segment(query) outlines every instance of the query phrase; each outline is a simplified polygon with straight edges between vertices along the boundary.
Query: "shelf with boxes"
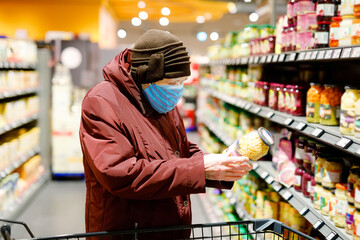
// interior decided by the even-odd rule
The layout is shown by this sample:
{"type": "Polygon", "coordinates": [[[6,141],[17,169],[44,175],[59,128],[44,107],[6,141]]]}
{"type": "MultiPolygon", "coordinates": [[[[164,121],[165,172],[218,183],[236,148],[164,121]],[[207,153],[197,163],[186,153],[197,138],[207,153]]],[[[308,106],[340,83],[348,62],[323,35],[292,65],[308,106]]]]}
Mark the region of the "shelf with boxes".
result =
{"type": "MultiPolygon", "coordinates": [[[[268,184],[293,207],[312,224],[314,228],[324,235],[328,240],[341,239],[345,239],[343,240],[351,239],[351,236],[346,234],[345,230],[337,227],[330,221],[328,217],[324,216],[317,210],[313,207],[309,199],[306,198],[293,189],[293,187],[278,181],[277,178],[278,174],[272,164],[274,163],[267,161],[260,161],[256,162],[253,162],[253,171],[268,184]]],[[[205,118],[203,114],[199,114],[197,115],[199,122],[203,123],[228,146],[233,142],[233,139],[221,129],[219,128],[217,123],[205,118]]],[[[240,201],[236,208],[240,216],[251,217],[243,208],[240,201]]],[[[229,196],[230,199],[234,198],[230,193],[229,196]]],[[[235,199],[233,202],[237,202],[235,199]]]]}
{"type": "Polygon", "coordinates": [[[360,140],[350,136],[343,136],[340,132],[338,126],[326,126],[307,122],[305,117],[294,116],[283,112],[276,111],[268,107],[261,106],[243,99],[236,97],[230,96],[221,92],[208,88],[204,88],[205,91],[214,97],[218,98],[226,102],[234,105],[240,108],[250,112],[261,117],[266,118],[272,121],[280,124],[289,128],[300,132],[305,135],[325,143],[333,146],[346,152],[356,156],[360,156],[360,140]]]}

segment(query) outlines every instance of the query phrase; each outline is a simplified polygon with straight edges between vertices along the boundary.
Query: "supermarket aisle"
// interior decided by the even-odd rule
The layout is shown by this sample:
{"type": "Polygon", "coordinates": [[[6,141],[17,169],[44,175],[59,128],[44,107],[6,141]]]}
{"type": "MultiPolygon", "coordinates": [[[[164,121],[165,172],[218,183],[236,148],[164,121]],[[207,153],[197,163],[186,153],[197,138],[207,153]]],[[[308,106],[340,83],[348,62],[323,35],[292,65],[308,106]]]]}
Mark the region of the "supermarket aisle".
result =
{"type": "MultiPolygon", "coordinates": [[[[42,237],[70,233],[77,233],[84,232],[85,227],[84,224],[85,185],[84,181],[49,181],[44,187],[25,209],[21,215],[16,219],[20,221],[26,222],[36,237],[42,237]]],[[[199,196],[192,194],[193,223],[205,223],[209,222],[199,196]]],[[[13,236],[16,238],[23,238],[28,237],[24,231],[17,227],[13,227],[13,236]]],[[[199,139],[197,133],[190,133],[189,136],[190,140],[197,143],[199,139]]]]}

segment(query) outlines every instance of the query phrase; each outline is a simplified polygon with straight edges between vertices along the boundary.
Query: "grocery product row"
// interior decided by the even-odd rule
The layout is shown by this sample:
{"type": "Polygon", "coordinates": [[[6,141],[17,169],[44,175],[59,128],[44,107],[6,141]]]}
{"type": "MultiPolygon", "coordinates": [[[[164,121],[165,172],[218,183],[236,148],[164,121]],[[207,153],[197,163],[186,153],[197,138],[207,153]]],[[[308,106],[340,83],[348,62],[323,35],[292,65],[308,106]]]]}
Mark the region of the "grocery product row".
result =
{"type": "Polygon", "coordinates": [[[38,61],[37,57],[37,46],[35,42],[31,40],[21,39],[7,38],[0,35],[0,68],[3,69],[34,69],[38,61]]]}
{"type": "Polygon", "coordinates": [[[208,55],[211,60],[231,58],[238,58],[251,55],[257,55],[270,54],[274,53],[278,54],[290,51],[301,51],[311,49],[315,49],[333,47],[346,47],[360,44],[360,33],[359,35],[360,19],[359,5],[356,1],[350,0],[344,0],[340,1],[336,0],[289,0],[287,6],[287,15],[281,16],[278,20],[276,26],[251,24],[239,31],[232,31],[227,34],[223,43],[214,45],[209,48],[208,55]]]}
{"type": "Polygon", "coordinates": [[[0,71],[0,93],[11,92],[25,91],[25,90],[39,87],[38,76],[38,72],[36,71],[20,71],[10,70],[8,71],[0,71]]]}

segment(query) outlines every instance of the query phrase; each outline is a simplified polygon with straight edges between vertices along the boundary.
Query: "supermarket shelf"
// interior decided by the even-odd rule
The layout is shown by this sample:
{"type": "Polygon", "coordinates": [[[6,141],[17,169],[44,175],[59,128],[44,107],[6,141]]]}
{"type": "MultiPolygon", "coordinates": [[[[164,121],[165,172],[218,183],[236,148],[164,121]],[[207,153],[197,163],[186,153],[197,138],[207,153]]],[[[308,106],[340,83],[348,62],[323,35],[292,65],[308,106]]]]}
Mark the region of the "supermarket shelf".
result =
{"type": "Polygon", "coordinates": [[[40,152],[40,148],[41,147],[37,146],[22,157],[18,160],[14,162],[8,167],[0,172],[0,181],[27,161],[34,156],[39,154],[40,152]]]}
{"type": "Polygon", "coordinates": [[[16,218],[24,209],[30,201],[37,193],[46,182],[50,179],[50,175],[49,172],[45,172],[45,173],[25,190],[21,196],[17,199],[16,200],[14,204],[11,208],[10,210],[3,212],[0,213],[0,216],[4,219],[8,219],[12,220],[16,218]]]}
{"type": "Polygon", "coordinates": [[[4,62],[0,61],[0,70],[35,70],[36,68],[36,64],[20,63],[22,62],[17,63],[9,62],[4,62]]]}
{"type": "Polygon", "coordinates": [[[259,64],[266,64],[288,62],[306,62],[335,61],[340,59],[345,60],[359,60],[360,56],[360,46],[349,46],[347,47],[329,48],[309,50],[303,51],[280,53],[282,54],[270,54],[254,56],[243,57],[239,58],[234,58],[215,60],[210,62],[210,65],[236,65],[259,64]]]}
{"type": "Polygon", "coordinates": [[[1,135],[15,129],[19,127],[27,124],[35,120],[37,120],[39,115],[37,114],[33,114],[35,115],[30,116],[18,121],[16,121],[13,123],[6,125],[5,126],[0,128],[0,135],[1,135]]]}
{"type": "Polygon", "coordinates": [[[38,87],[34,87],[36,88],[29,88],[24,90],[12,91],[8,91],[0,93],[0,100],[4,100],[10,98],[24,96],[31,94],[34,94],[38,92],[40,88],[38,87]]]}
{"type": "MultiPolygon", "coordinates": [[[[277,192],[296,209],[298,210],[300,214],[306,218],[314,227],[316,229],[325,236],[327,240],[336,240],[341,239],[346,240],[350,240],[350,236],[346,234],[344,230],[337,227],[326,217],[320,214],[317,210],[313,208],[311,202],[293,189],[295,188],[286,185],[275,180],[277,175],[277,173],[270,161],[260,161],[256,162],[253,162],[253,170],[263,179],[269,184],[273,187],[273,189],[277,192]]],[[[227,134],[221,133],[221,129],[218,128],[214,122],[209,122],[212,120],[207,120],[203,118],[201,120],[212,132],[212,128],[215,135],[219,134],[223,136],[227,134]]],[[[241,208],[237,209],[238,211],[242,211],[241,208]]]]}
{"type": "Polygon", "coordinates": [[[198,121],[203,123],[224,143],[228,146],[230,146],[235,140],[232,138],[226,133],[219,128],[217,123],[211,120],[204,117],[204,114],[200,113],[202,112],[197,112],[197,119],[198,121]]]}
{"type": "Polygon", "coordinates": [[[326,144],[329,144],[336,148],[358,157],[360,156],[360,140],[350,136],[343,136],[339,130],[339,126],[326,126],[318,124],[314,124],[306,122],[306,117],[302,117],[294,116],[282,112],[276,111],[268,107],[260,106],[251,102],[242,99],[237,97],[233,97],[212,89],[206,88],[202,88],[206,91],[211,95],[233,105],[250,112],[258,116],[265,118],[299,132],[309,137],[313,138],[326,144]]]}

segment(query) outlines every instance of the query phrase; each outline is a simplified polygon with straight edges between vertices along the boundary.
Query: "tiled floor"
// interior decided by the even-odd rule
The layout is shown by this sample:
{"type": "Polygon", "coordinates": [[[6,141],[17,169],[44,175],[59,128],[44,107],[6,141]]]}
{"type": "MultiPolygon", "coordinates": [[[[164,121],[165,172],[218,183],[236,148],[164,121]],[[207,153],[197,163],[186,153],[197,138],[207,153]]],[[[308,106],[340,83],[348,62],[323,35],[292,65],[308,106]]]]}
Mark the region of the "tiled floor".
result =
{"type": "MultiPolygon", "coordinates": [[[[68,233],[79,233],[84,232],[84,219],[85,189],[85,185],[84,181],[49,181],[43,188],[33,199],[23,213],[19,216],[17,220],[27,223],[35,236],[36,237],[41,237],[50,236],[68,233]]],[[[197,195],[192,195],[193,223],[205,223],[209,222],[200,199],[197,195]]],[[[12,236],[15,238],[23,238],[28,237],[24,231],[18,227],[12,226],[12,236]]],[[[189,139],[197,144],[198,141],[198,137],[196,133],[189,133],[189,139]]]]}

